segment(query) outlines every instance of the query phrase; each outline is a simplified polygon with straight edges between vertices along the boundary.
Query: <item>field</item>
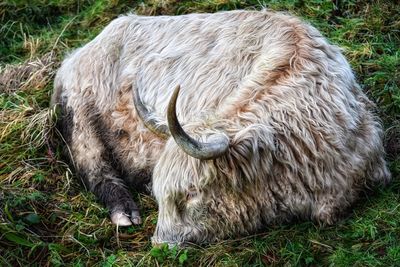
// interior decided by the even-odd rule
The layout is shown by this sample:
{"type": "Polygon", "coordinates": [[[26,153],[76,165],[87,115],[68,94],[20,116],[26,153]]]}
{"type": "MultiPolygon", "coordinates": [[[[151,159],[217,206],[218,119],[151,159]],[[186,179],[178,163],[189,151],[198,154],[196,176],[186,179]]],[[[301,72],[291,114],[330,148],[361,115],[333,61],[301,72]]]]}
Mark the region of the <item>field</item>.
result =
{"type": "Polygon", "coordinates": [[[206,0],[202,1],[156,0],[131,1],[123,0],[47,0],[5,0],[0,3],[0,266],[162,266],[262,266],[266,265],[305,266],[400,266],[400,125],[400,5],[395,1],[329,0],[206,0]],[[142,209],[144,222],[141,226],[118,229],[109,222],[107,210],[97,203],[94,195],[84,190],[79,180],[69,168],[61,155],[61,144],[56,142],[55,115],[48,107],[56,70],[67,53],[91,40],[113,19],[119,15],[130,12],[146,15],[171,15],[239,9],[261,9],[265,7],[274,10],[284,10],[301,17],[319,29],[331,42],[342,47],[364,91],[377,105],[376,111],[382,120],[388,162],[394,179],[388,187],[375,189],[373,194],[368,193],[356,204],[348,217],[335,226],[324,227],[308,222],[271,226],[256,235],[200,247],[178,248],[152,248],[150,238],[155,228],[157,217],[157,205],[150,196],[132,193],[142,209]]]}

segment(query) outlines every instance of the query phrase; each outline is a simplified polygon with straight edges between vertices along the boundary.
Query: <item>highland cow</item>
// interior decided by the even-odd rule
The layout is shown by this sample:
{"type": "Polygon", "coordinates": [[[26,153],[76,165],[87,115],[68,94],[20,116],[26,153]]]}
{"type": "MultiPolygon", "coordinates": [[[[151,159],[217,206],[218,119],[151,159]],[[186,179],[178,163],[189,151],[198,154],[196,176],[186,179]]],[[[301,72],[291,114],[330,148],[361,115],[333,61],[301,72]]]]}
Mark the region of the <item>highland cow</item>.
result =
{"type": "Polygon", "coordinates": [[[93,40],[67,57],[57,73],[52,103],[61,107],[62,116],[59,123],[73,166],[85,184],[109,210],[112,222],[121,226],[141,223],[139,211],[128,190],[128,186],[138,190],[150,184],[159,208],[158,220],[153,242],[174,244],[215,242],[225,238],[253,233],[269,224],[284,223],[294,219],[311,220],[324,224],[334,224],[359,196],[362,190],[387,183],[391,178],[384,159],[380,123],[372,111],[373,105],[359,87],[349,65],[339,48],[328,43],[315,28],[290,15],[266,11],[234,11],[211,14],[149,17],[129,15],[115,19],[93,40]]]}

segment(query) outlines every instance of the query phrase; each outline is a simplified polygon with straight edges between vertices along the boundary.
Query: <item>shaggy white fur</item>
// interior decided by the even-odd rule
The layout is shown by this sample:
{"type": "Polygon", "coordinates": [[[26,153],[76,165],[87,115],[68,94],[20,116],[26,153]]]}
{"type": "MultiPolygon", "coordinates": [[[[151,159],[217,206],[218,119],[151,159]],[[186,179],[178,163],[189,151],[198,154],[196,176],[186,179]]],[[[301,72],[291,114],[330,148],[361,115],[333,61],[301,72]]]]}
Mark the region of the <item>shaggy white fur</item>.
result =
{"type": "Polygon", "coordinates": [[[381,138],[382,130],[377,118],[371,112],[373,105],[359,88],[349,65],[337,47],[329,44],[316,29],[292,16],[268,11],[234,11],[212,14],[193,14],[181,16],[144,17],[133,15],[123,16],[113,21],[92,41],[67,57],[56,77],[53,104],[59,103],[63,109],[62,129],[70,148],[76,169],[85,180],[88,186],[110,209],[113,215],[127,213],[135,223],[140,219],[138,210],[125,187],[125,182],[141,185],[152,172],[152,191],[159,205],[158,225],[153,238],[154,243],[211,242],[231,236],[247,234],[258,230],[265,225],[298,218],[315,220],[322,223],[333,224],[356,199],[360,191],[369,186],[389,182],[390,175],[385,162],[381,138]],[[225,155],[211,160],[199,160],[185,153],[172,138],[164,140],[147,129],[138,116],[134,106],[132,87],[136,88],[142,101],[152,113],[154,120],[166,125],[167,106],[173,90],[178,83],[181,87],[177,107],[178,117],[186,132],[196,140],[208,141],[213,135],[223,133],[229,138],[229,149],[225,155]]]}

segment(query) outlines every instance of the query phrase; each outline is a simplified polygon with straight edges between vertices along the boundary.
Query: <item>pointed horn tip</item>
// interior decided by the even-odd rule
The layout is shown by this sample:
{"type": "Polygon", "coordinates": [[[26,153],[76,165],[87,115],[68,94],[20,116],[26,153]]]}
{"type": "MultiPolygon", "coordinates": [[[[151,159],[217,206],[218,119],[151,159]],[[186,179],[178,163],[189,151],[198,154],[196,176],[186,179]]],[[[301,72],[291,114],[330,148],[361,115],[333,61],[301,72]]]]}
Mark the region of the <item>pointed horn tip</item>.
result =
{"type": "Polygon", "coordinates": [[[176,102],[179,95],[180,91],[181,88],[179,84],[175,87],[172,97],[171,102],[175,103],[174,104],[175,107],[176,103],[176,102]]]}
{"type": "Polygon", "coordinates": [[[180,85],[178,84],[175,88],[169,102],[167,109],[167,119],[169,120],[173,118],[177,119],[176,116],[176,105],[177,99],[179,95],[180,89],[180,85]]]}
{"type": "Polygon", "coordinates": [[[158,125],[158,120],[153,118],[152,119],[151,113],[146,107],[142,101],[140,96],[139,93],[139,88],[136,86],[132,85],[133,91],[133,99],[135,108],[138,116],[141,120],[147,129],[149,129],[151,132],[164,139],[167,139],[170,135],[169,129],[168,129],[167,125],[158,125]]]}

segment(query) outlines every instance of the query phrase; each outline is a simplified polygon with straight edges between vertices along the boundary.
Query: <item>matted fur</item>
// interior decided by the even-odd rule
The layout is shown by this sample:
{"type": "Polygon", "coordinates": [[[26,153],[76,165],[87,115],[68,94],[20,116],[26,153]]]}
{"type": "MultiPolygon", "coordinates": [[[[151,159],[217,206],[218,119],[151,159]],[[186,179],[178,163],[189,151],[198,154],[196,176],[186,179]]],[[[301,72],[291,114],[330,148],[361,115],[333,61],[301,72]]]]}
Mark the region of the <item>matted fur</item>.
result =
{"type": "Polygon", "coordinates": [[[88,186],[111,210],[137,214],[137,209],[126,188],[126,182],[138,187],[145,182],[152,171],[152,191],[159,205],[158,223],[153,239],[154,243],[211,242],[231,236],[251,233],[268,224],[288,221],[294,218],[310,219],[323,223],[333,224],[355,200],[364,187],[389,182],[390,175],[385,163],[381,138],[382,130],[377,118],[371,113],[372,104],[360,89],[348,64],[338,48],[328,43],[315,28],[289,15],[265,11],[234,11],[212,14],[194,14],[179,16],[144,17],[133,15],[124,16],[115,20],[92,41],[68,56],[57,74],[53,102],[61,104],[65,116],[61,124],[77,170],[84,178],[88,186]],[[137,87],[142,100],[161,122],[165,121],[167,105],[173,89],[178,83],[181,87],[177,108],[178,116],[186,131],[196,139],[205,141],[215,133],[224,133],[231,139],[227,154],[214,160],[199,160],[185,154],[171,138],[164,140],[147,130],[137,115],[133,102],[132,87],[137,87]]]}

